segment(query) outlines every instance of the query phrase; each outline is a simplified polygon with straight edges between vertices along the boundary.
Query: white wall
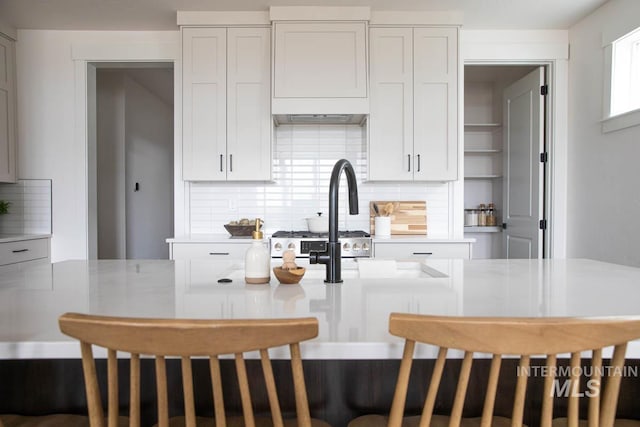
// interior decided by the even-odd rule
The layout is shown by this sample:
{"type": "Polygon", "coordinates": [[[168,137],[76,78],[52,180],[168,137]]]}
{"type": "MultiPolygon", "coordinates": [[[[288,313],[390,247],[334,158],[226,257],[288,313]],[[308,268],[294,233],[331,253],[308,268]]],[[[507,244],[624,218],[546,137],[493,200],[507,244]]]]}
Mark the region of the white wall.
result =
{"type": "Polygon", "coordinates": [[[75,79],[76,75],[75,63],[72,59],[72,50],[79,46],[91,49],[102,44],[119,45],[132,48],[141,44],[179,44],[179,31],[156,32],[18,30],[17,55],[19,166],[19,177],[23,179],[52,179],[53,228],[52,247],[52,260],[83,259],[87,257],[87,222],[86,147],[83,138],[76,138],[77,120],[81,119],[74,116],[76,97],[75,79]]]}
{"type": "Polygon", "coordinates": [[[96,112],[98,120],[96,120],[97,184],[97,201],[98,259],[121,259],[126,258],[126,230],[125,173],[125,87],[124,83],[125,75],[119,72],[115,73],[98,69],[96,81],[96,112]]]}
{"type": "Polygon", "coordinates": [[[570,140],[568,152],[568,235],[567,251],[569,257],[584,257],[636,266],[640,267],[640,252],[637,245],[640,240],[640,227],[637,222],[640,217],[640,192],[637,185],[640,180],[638,164],[640,157],[640,126],[633,127],[606,134],[601,132],[604,52],[602,45],[603,33],[612,32],[611,28],[632,17],[640,17],[640,3],[636,0],[610,0],[598,10],[571,28],[569,33],[571,49],[569,68],[569,126],[570,140]]]}
{"type": "MultiPolygon", "coordinates": [[[[131,259],[169,259],[169,251],[166,239],[173,236],[173,115],[173,104],[168,104],[132,78],[125,78],[125,107],[126,184],[126,258],[131,259]],[[135,183],[139,183],[139,191],[134,191],[135,183]]],[[[172,82],[172,73],[166,77],[172,82]]]]}

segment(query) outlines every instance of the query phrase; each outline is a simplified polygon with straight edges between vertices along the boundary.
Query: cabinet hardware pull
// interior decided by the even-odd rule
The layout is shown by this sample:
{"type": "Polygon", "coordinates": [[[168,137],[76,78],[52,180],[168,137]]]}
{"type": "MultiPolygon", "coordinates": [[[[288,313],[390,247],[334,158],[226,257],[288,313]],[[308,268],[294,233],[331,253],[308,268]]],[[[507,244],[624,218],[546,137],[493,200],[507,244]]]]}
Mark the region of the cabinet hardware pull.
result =
{"type": "Polygon", "coordinates": [[[223,156],[224,155],[220,154],[220,172],[223,172],[223,156]]]}
{"type": "Polygon", "coordinates": [[[13,250],[12,253],[18,253],[27,252],[30,250],[26,249],[20,249],[18,250],[13,250]]]}
{"type": "Polygon", "coordinates": [[[226,256],[230,255],[229,252],[210,252],[209,255],[220,256],[226,256]]]}
{"type": "Polygon", "coordinates": [[[408,172],[412,171],[411,170],[411,155],[409,154],[407,155],[408,159],[408,172]]]}
{"type": "Polygon", "coordinates": [[[421,168],[421,163],[420,154],[418,154],[417,157],[418,163],[417,168],[417,172],[420,172],[421,168]]]}
{"type": "Polygon", "coordinates": [[[231,154],[229,155],[230,159],[229,171],[232,172],[233,172],[233,155],[231,154]]]}
{"type": "Polygon", "coordinates": [[[413,255],[431,255],[434,253],[430,252],[413,252],[413,255]]]}

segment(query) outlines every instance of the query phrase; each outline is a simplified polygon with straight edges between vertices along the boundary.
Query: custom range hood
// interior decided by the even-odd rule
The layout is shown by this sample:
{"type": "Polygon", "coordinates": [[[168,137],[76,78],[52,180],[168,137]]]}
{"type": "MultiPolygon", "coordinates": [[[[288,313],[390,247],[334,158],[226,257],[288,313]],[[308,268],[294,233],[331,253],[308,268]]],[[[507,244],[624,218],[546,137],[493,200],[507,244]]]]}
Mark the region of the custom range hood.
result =
{"type": "Polygon", "coordinates": [[[362,124],[369,112],[367,52],[367,39],[370,11],[369,7],[312,7],[272,6],[269,13],[273,26],[273,68],[272,113],[276,124],[312,123],[317,124],[362,124]]]}

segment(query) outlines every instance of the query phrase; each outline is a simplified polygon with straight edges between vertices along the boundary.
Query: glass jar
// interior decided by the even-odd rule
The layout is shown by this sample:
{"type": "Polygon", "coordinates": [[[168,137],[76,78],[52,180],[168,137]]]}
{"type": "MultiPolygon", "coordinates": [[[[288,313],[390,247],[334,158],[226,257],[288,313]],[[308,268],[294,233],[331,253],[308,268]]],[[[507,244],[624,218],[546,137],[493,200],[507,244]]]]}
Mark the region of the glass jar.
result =
{"type": "Polygon", "coordinates": [[[489,203],[488,205],[486,217],[486,225],[489,226],[496,226],[497,224],[497,218],[495,210],[495,206],[494,203],[489,203]]]}
{"type": "Polygon", "coordinates": [[[467,226],[477,226],[478,224],[478,214],[476,209],[465,209],[464,225],[467,226]]]}
{"type": "Polygon", "coordinates": [[[486,208],[485,204],[481,204],[479,205],[478,214],[478,226],[486,226],[486,208]]]}

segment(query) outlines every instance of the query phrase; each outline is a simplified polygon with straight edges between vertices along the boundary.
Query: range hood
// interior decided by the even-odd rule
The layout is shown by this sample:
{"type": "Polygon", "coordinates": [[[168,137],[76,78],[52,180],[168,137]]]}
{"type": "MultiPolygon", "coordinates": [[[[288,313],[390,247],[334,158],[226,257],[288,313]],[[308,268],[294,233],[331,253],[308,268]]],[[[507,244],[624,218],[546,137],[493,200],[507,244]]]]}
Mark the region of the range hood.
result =
{"type": "Polygon", "coordinates": [[[276,114],[273,116],[275,125],[278,126],[284,124],[330,124],[337,125],[350,124],[363,126],[367,116],[364,114],[276,114]]]}

